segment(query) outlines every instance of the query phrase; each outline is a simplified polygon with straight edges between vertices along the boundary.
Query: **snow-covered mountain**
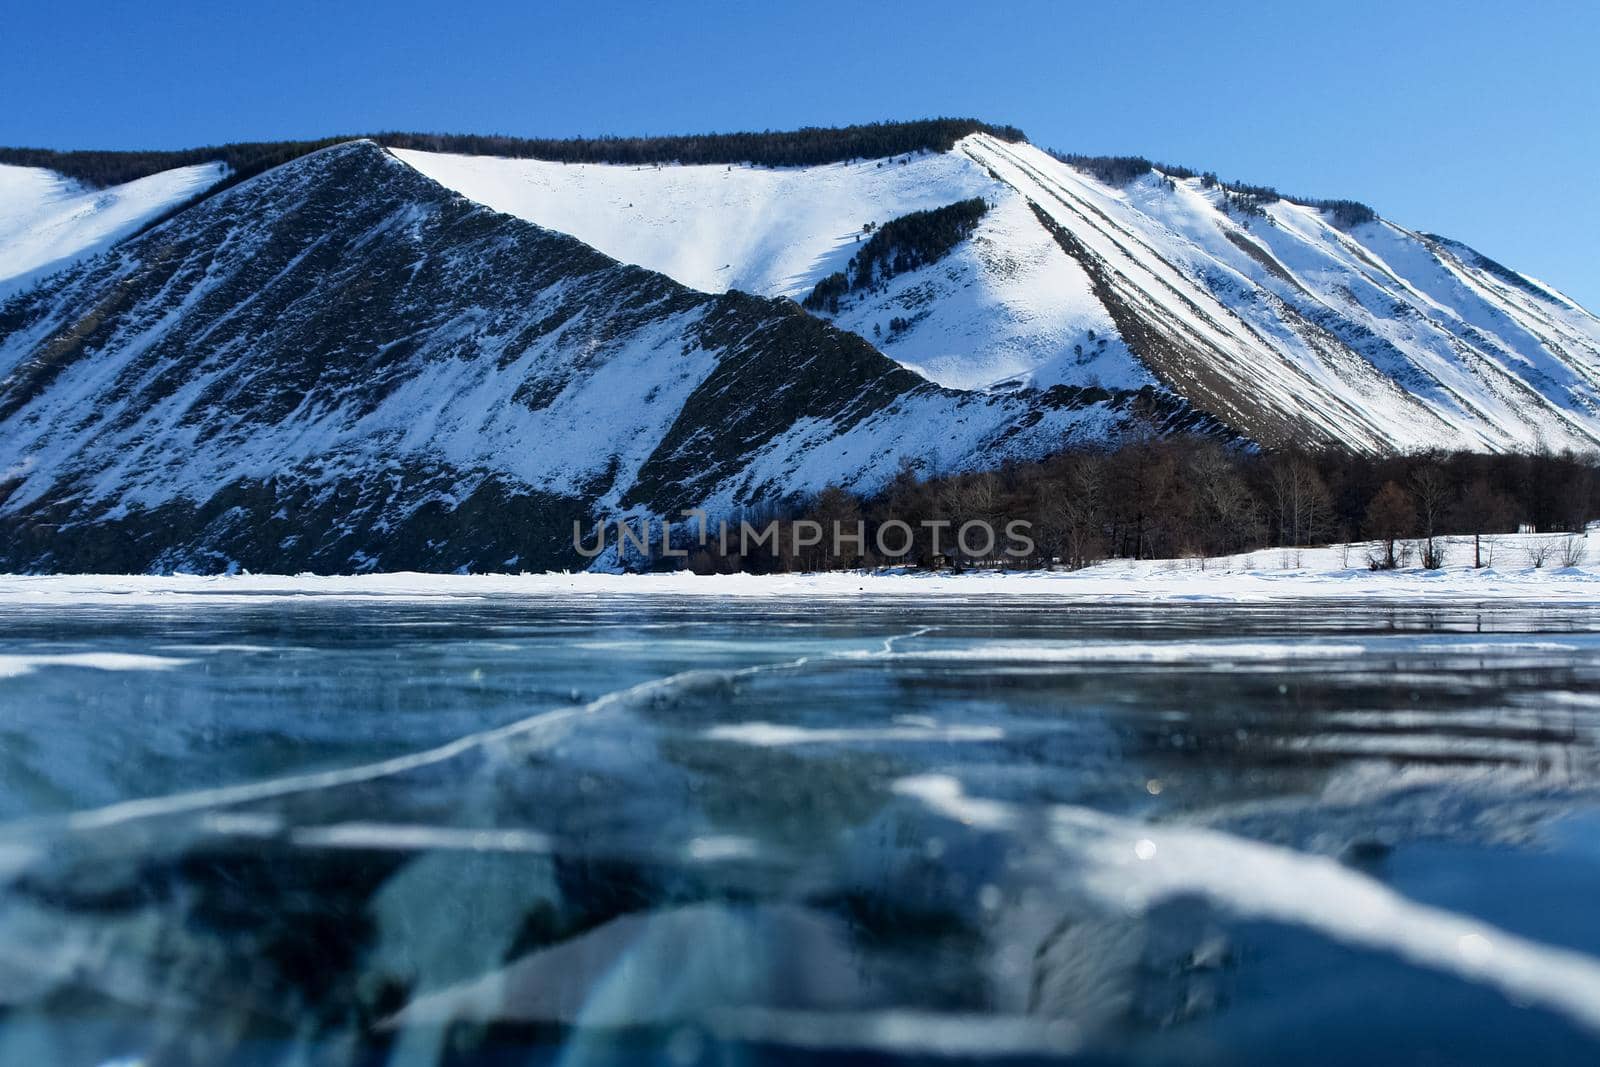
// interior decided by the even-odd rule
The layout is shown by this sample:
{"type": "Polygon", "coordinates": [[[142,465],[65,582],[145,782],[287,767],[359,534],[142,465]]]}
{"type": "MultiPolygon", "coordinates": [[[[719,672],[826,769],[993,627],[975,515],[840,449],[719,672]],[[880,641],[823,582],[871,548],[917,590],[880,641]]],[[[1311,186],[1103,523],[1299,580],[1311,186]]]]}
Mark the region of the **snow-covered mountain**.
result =
{"type": "Polygon", "coordinates": [[[1600,320],[1544,284],[1505,269],[1457,242],[1412,232],[1380,218],[1341,227],[1336,213],[1281,200],[1255,204],[1201,178],[1175,178],[1155,170],[1122,186],[1108,184],[1030,145],[975,132],[948,151],[811,168],[608,166],[400,151],[401,158],[437,180],[490,207],[572,234],[617,258],[651,267],[703,291],[741,290],[800,299],[859,250],[864,226],[979,195],[992,205],[971,237],[943,259],[851,297],[834,322],[873,340],[894,360],[952,388],[1160,383],[1264,442],[1319,441],[1368,449],[1446,447],[1497,450],[1534,445],[1593,447],[1600,438],[1600,320]]]}
{"type": "Polygon", "coordinates": [[[908,460],[929,471],[984,467],[1115,434],[1132,421],[1238,435],[1271,446],[1300,442],[1362,449],[1592,447],[1600,440],[1600,322],[1566,298],[1455,243],[1368,218],[1258,196],[1156,171],[1112,185],[1024,143],[980,129],[942,150],[807,166],[586,164],[394,149],[363,139],[312,153],[199,201],[128,237],[225,176],[222,165],[166,171],[99,193],[21,167],[0,167],[0,263],[16,283],[0,307],[0,569],[481,569],[573,563],[572,520],[703,506],[717,512],[841,484],[871,491],[908,460]],[[942,214],[965,203],[982,213],[957,226],[942,214]]]}

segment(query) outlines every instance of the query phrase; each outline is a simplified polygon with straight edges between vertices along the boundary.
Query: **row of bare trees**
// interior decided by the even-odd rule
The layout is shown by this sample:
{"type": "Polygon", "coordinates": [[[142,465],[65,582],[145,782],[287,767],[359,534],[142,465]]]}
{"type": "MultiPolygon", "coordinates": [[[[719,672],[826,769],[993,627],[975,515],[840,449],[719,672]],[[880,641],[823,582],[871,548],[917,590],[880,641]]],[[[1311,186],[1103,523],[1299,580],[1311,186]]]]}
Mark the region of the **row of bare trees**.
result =
{"type": "Polygon", "coordinates": [[[906,463],[880,492],[865,497],[834,486],[809,499],[772,504],[735,518],[861,526],[867,533],[862,550],[834,554],[829,543],[796,544],[784,525],[776,559],[768,549],[747,554],[714,546],[692,548],[687,564],[699,571],[813,570],[887,564],[1049,566],[1081,567],[1106,558],[1208,557],[1271,548],[1369,539],[1376,544],[1371,566],[1396,567],[1413,541],[1424,566],[1440,565],[1445,535],[1490,535],[1523,529],[1578,531],[1600,512],[1600,457],[1544,452],[1506,455],[1443,452],[1378,458],[1337,452],[1246,452],[1208,438],[1133,434],[1114,448],[1070,448],[1042,461],[1012,464],[993,470],[926,478],[915,463],[906,463]],[[1013,520],[1027,521],[1035,550],[1025,558],[963,551],[952,536],[964,523],[981,522],[998,529],[1013,520]],[[912,552],[890,558],[875,551],[873,532],[891,520],[911,526],[912,552]]]}

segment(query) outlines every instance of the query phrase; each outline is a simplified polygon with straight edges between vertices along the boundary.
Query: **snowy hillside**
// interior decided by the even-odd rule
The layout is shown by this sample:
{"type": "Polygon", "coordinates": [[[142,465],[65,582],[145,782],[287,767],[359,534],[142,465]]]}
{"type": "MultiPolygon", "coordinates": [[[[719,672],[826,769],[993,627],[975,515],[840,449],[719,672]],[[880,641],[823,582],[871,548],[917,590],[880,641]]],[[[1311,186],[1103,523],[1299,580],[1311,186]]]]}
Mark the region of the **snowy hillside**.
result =
{"type": "Polygon", "coordinates": [[[105,189],[91,189],[47,169],[0,164],[0,299],[35,280],[103,250],[220,180],[225,173],[222,164],[204,164],[171,170],[105,189]]]}
{"type": "Polygon", "coordinates": [[[820,489],[831,482],[874,489],[908,459],[940,471],[1051,451],[1070,430],[1101,437],[1126,422],[1136,405],[1189,426],[1197,422],[1181,402],[1138,393],[1060,391],[1047,397],[958,393],[939,389],[787,301],[698,292],[645,269],[618,263],[574,239],[488,210],[444,189],[365,141],[317,152],[231,189],[0,308],[0,569],[430,569],[571,564],[571,523],[629,510],[672,516],[682,507],[727,508],[820,489]]]}
{"type": "Polygon", "coordinates": [[[1535,445],[1593,447],[1600,439],[1600,322],[1569,300],[1456,244],[1377,220],[1342,230],[1320,210],[1281,200],[1243,208],[1218,187],[1152,173],[1119,188],[1099,181],[1035,148],[978,133],[949,151],[809,168],[578,165],[409,151],[396,154],[425,174],[488,206],[578,237],[623,260],[658,270],[705,292],[739,289],[800,299],[862,246],[863,227],[978,195],[992,204],[973,236],[943,259],[852,296],[834,317],[901,363],[944,385],[961,388],[1078,385],[1136,386],[1155,381],[1263,442],[1320,441],[1368,449],[1446,447],[1498,450],[1535,445]]]}

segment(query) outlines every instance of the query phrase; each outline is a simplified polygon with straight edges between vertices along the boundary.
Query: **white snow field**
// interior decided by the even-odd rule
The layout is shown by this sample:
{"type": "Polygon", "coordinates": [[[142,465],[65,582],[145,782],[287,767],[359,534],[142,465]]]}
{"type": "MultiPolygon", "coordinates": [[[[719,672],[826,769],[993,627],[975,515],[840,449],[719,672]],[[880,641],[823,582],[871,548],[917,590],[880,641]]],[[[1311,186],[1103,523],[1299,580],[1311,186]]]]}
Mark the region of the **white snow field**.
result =
{"type": "Polygon", "coordinates": [[[0,575],[0,606],[88,603],[182,602],[190,599],[260,603],[276,599],[431,600],[497,598],[648,596],[863,600],[1020,597],[1079,603],[1219,602],[1264,603],[1283,600],[1600,603],[1600,528],[1583,535],[1497,535],[1481,539],[1486,567],[1475,567],[1472,537],[1443,538],[1445,566],[1434,571],[1411,567],[1388,572],[1370,570],[1367,561],[1376,544],[1354,543],[1301,549],[1273,549],[1209,559],[1112,560],[1078,571],[1019,571],[915,572],[899,569],[768,575],[621,574],[600,572],[444,575],[415,573],[373,573],[358,575],[0,575]],[[1569,567],[1563,557],[1570,551],[1577,557],[1569,567]]]}
{"type": "Polygon", "coordinates": [[[802,299],[820,277],[842,268],[864,238],[863,225],[997,191],[1000,186],[962,156],[925,153],[906,166],[890,160],[796,167],[569,164],[536,160],[471,156],[391,149],[394,155],[441,184],[496,210],[571,234],[612,257],[664,273],[687,286],[707,292],[743,291],[802,299]]]}
{"type": "Polygon", "coordinates": [[[24,288],[33,282],[103,250],[225,177],[226,167],[218,162],[174,169],[104,189],[94,189],[48,169],[0,164],[0,299],[24,288]]]}
{"type": "Polygon", "coordinates": [[[706,292],[733,288],[799,300],[858,249],[863,225],[981,195],[992,204],[973,236],[942,260],[848,299],[834,319],[939,384],[959,388],[1071,385],[1138,386],[1155,380],[1155,371],[1130,354],[1106,296],[1176,341],[1162,377],[1202,389],[1216,408],[1256,408],[1265,419],[1308,420],[1322,436],[1361,448],[1595,446],[1600,440],[1600,321],[1561,294],[1483,259],[1467,247],[1378,220],[1342,229],[1322,210],[1278,200],[1259,214],[1227,208],[1222,190],[1155,172],[1120,187],[1105,184],[1032,146],[974,133],[949,151],[815,167],[578,165],[397,150],[398,158],[472,200],[579,238],[618,259],[655,269],[706,292]],[[1081,247],[1074,256],[1039,222],[1038,210],[1081,247]],[[1084,263],[1095,263],[1108,280],[1098,286],[1084,263]],[[892,318],[911,321],[908,329],[890,331],[892,318]]]}

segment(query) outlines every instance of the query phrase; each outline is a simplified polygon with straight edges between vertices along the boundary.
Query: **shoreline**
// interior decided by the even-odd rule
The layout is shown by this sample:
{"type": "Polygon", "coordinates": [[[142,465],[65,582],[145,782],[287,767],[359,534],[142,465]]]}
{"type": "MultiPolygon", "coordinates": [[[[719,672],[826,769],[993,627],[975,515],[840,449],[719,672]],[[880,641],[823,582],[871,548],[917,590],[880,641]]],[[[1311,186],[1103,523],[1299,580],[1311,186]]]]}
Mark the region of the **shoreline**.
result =
{"type": "Polygon", "coordinates": [[[487,574],[373,573],[357,575],[0,575],[0,607],[138,603],[291,601],[296,600],[405,601],[497,600],[604,597],[654,597],[757,600],[796,597],[834,600],[961,599],[978,596],[1083,603],[1268,603],[1280,601],[1409,602],[1547,602],[1600,604],[1600,568],[1585,567],[1502,570],[1463,568],[1377,572],[1364,569],[1201,570],[1193,560],[1108,563],[1078,571],[832,572],[750,575],[561,573],[487,574]]]}

